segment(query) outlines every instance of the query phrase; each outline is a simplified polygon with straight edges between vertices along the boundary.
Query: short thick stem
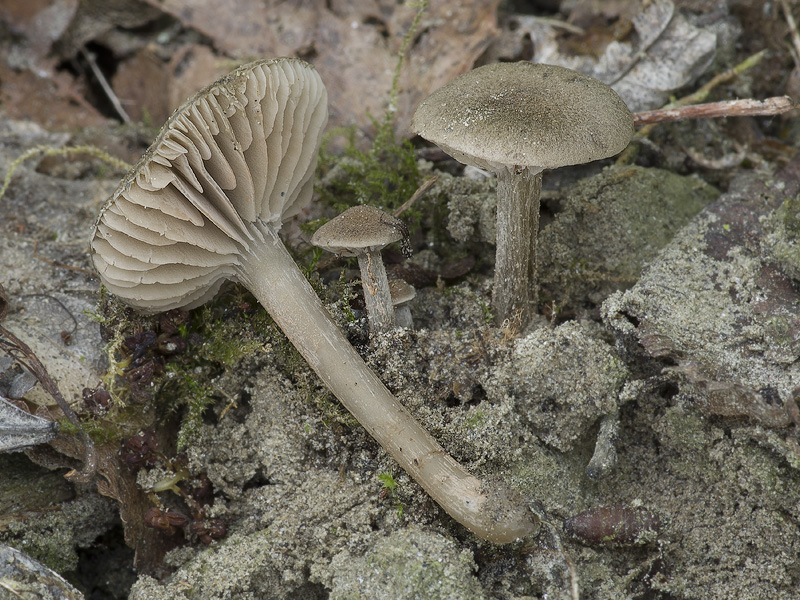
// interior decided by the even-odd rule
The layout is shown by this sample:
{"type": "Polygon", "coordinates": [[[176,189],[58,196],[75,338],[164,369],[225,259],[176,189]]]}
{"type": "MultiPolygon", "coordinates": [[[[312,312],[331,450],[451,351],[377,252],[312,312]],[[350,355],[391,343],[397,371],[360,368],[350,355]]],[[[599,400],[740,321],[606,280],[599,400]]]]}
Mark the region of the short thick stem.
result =
{"type": "Polygon", "coordinates": [[[413,322],[413,318],[411,314],[410,307],[406,304],[395,307],[395,321],[396,327],[412,329],[414,328],[413,322]]]}
{"type": "Polygon", "coordinates": [[[539,208],[542,180],[542,169],[507,167],[497,172],[497,203],[496,258],[492,305],[498,326],[507,320],[517,320],[523,328],[528,323],[535,306],[537,297],[536,270],[536,249],[539,221],[539,208]]]}
{"type": "Polygon", "coordinates": [[[395,327],[394,309],[391,298],[387,275],[380,251],[368,251],[357,257],[362,281],[365,303],[369,324],[369,331],[371,336],[389,331],[395,327]]]}
{"type": "Polygon", "coordinates": [[[454,460],[410,414],[388,390],[355,350],[334,322],[275,233],[269,226],[262,224],[260,229],[267,241],[243,258],[238,276],[262,304],[316,373],[342,403],[381,445],[425,490],[448,514],[478,535],[493,542],[506,543],[535,532],[539,523],[524,503],[502,485],[486,486],[454,460]]]}

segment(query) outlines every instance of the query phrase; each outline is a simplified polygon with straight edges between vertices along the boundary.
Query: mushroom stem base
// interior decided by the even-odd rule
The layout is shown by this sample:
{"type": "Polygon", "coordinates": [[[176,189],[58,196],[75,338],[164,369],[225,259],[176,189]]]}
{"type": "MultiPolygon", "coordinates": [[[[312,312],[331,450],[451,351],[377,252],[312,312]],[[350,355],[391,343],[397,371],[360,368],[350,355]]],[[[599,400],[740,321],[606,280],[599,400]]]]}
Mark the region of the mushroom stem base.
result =
{"type": "Polygon", "coordinates": [[[388,390],[355,350],[332,319],[272,228],[263,223],[257,228],[266,241],[244,256],[238,270],[239,278],[258,299],[312,368],[342,403],[381,445],[425,490],[451,516],[479,536],[497,543],[506,543],[533,533],[538,529],[538,522],[521,499],[501,484],[488,486],[469,473],[445,451],[388,390]]]}

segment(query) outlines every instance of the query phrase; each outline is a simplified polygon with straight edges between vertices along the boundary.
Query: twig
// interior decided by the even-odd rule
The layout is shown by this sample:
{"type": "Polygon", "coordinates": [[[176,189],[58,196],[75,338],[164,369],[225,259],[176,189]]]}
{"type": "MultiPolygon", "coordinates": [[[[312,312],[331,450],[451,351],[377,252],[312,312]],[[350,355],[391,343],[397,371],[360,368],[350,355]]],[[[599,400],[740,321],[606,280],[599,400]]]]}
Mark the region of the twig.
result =
{"type": "MultiPolygon", "coordinates": [[[[763,50],[746,59],[732,68],[715,76],[708,82],[693,93],[680,99],[667,104],[660,110],[669,110],[703,102],[714,88],[721,84],[734,79],[746,71],[757,65],[765,58],[767,51],[763,50]]],[[[615,163],[619,166],[633,163],[638,152],[637,144],[631,143],[621,154],[615,163]]],[[[654,122],[643,125],[635,136],[634,141],[648,136],[658,124],[654,122]]]]}
{"type": "Polygon", "coordinates": [[[403,203],[400,207],[393,212],[393,217],[398,217],[408,209],[430,189],[436,181],[438,177],[434,175],[426,179],[422,183],[409,199],[403,203]]]}
{"type": "MultiPolygon", "coordinates": [[[[40,384],[54,399],[68,420],[81,434],[84,445],[84,464],[81,473],[73,471],[69,475],[74,481],[89,482],[97,471],[97,457],[93,443],[81,424],[78,418],[61,393],[57,385],[51,377],[44,366],[29,346],[9,331],[0,325],[0,348],[36,377],[40,384]]],[[[4,290],[0,284],[0,319],[7,314],[8,301],[4,290]]]]}
{"type": "Polygon", "coordinates": [[[35,297],[39,297],[44,298],[55,301],[67,314],[73,322],[73,328],[69,333],[74,333],[79,329],[79,324],[77,320],[73,314],[61,300],[54,296],[50,294],[46,293],[31,293],[19,296],[19,298],[35,297]]]}
{"type": "Polygon", "coordinates": [[[794,50],[791,54],[795,63],[795,68],[800,68],[800,35],[798,32],[797,26],[789,6],[787,0],[781,0],[781,4],[791,36],[794,50]]]}
{"type": "Polygon", "coordinates": [[[716,159],[707,158],[701,153],[690,147],[684,147],[683,149],[690,159],[703,168],[714,170],[719,170],[730,169],[741,164],[747,156],[747,148],[734,142],[735,152],[716,159]]]}
{"type": "Polygon", "coordinates": [[[797,104],[788,96],[766,98],[765,100],[744,99],[674,107],[634,113],[634,126],[639,127],[649,124],[680,120],[707,118],[775,115],[784,113],[797,108],[797,104]]]}
{"type": "Polygon", "coordinates": [[[107,97],[118,114],[126,124],[130,124],[132,120],[122,106],[118,98],[109,84],[107,80],[97,64],[94,54],[82,47],[80,50],[81,54],[87,62],[93,74],[103,90],[107,97]]]}

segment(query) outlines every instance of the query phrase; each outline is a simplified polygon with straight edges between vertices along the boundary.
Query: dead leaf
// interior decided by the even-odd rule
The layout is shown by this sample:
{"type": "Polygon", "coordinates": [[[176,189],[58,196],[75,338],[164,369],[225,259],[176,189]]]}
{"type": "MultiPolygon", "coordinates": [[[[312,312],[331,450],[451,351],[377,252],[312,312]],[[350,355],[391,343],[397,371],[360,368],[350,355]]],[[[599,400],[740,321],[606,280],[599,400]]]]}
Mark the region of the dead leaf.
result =
{"type": "Polygon", "coordinates": [[[147,120],[157,126],[164,122],[177,107],[198,90],[204,87],[232,69],[230,62],[220,59],[209,47],[195,44],[187,44],[179,48],[168,62],[162,61],[150,47],[142,49],[121,63],[112,80],[112,88],[131,119],[138,121],[147,120]]]}
{"type": "MultiPolygon", "coordinates": [[[[307,0],[293,3],[277,0],[147,0],[151,5],[169,13],[185,25],[208,36],[219,51],[241,60],[277,56],[298,56],[312,62],[319,70],[328,88],[331,126],[355,124],[363,130],[372,131],[370,116],[379,118],[385,111],[401,41],[413,19],[414,8],[375,0],[360,0],[354,3],[307,0]]],[[[495,12],[500,0],[478,1],[433,0],[430,4],[417,37],[408,54],[408,61],[400,87],[403,91],[396,116],[398,131],[407,131],[411,113],[420,99],[456,75],[469,69],[497,32],[495,12]]]]}
{"type": "Polygon", "coordinates": [[[147,510],[153,505],[142,490],[136,483],[136,478],[120,459],[118,445],[107,444],[97,447],[98,461],[98,472],[101,476],[96,483],[99,494],[113,499],[118,503],[124,531],[125,543],[135,550],[134,566],[145,573],[153,573],[161,567],[164,554],[175,545],[157,530],[146,526],[144,516],[147,510]]]}
{"type": "Polygon", "coordinates": [[[80,128],[105,125],[107,121],[98,111],[86,102],[76,81],[67,72],[59,72],[48,78],[39,76],[28,70],[16,72],[0,60],[0,104],[6,118],[33,121],[50,130],[73,130],[80,128]]]}
{"type": "Polygon", "coordinates": [[[565,29],[554,22],[531,17],[516,16],[508,22],[515,24],[515,30],[502,32],[504,48],[520,48],[523,39],[528,39],[534,50],[532,61],[563,66],[583,72],[609,84],[616,90],[633,112],[652,109],[664,105],[675,90],[692,84],[707,69],[714,57],[716,49],[716,35],[712,30],[694,26],[676,10],[671,0],[651,0],[632,21],[636,34],[623,40],[610,41],[598,59],[589,54],[564,54],[560,43],[565,29]],[[517,40],[516,44],[508,42],[508,35],[517,40]]]}
{"type": "MultiPolygon", "coordinates": [[[[431,9],[424,17],[420,31],[409,51],[401,72],[398,112],[398,132],[405,136],[409,135],[410,117],[420,102],[432,92],[457,76],[469,70],[499,32],[496,17],[499,0],[481,2],[452,2],[432,3],[431,9]],[[449,18],[443,18],[451,9],[454,15],[449,18]]],[[[396,33],[396,37],[402,37],[410,24],[404,24],[404,28],[396,33]]]]}
{"type": "Polygon", "coordinates": [[[78,8],[78,0],[5,0],[0,6],[0,21],[19,41],[6,58],[9,65],[17,69],[37,67],[50,51],[53,44],[64,32],[73,18],[78,8]]]}

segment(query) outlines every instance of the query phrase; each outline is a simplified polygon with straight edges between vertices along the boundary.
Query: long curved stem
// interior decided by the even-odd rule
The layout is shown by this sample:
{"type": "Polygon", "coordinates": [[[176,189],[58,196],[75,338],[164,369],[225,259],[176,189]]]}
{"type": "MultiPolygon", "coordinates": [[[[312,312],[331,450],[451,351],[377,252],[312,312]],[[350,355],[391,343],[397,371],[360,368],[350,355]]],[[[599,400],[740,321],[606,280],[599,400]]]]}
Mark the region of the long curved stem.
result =
{"type": "Polygon", "coordinates": [[[469,473],[445,451],[388,390],[355,350],[334,322],[272,228],[262,223],[259,229],[266,241],[244,257],[239,269],[240,280],[258,299],[312,368],[342,403],[381,445],[425,490],[447,513],[474,533],[492,542],[505,543],[535,532],[539,528],[537,519],[514,493],[500,484],[487,485],[469,473]]]}

